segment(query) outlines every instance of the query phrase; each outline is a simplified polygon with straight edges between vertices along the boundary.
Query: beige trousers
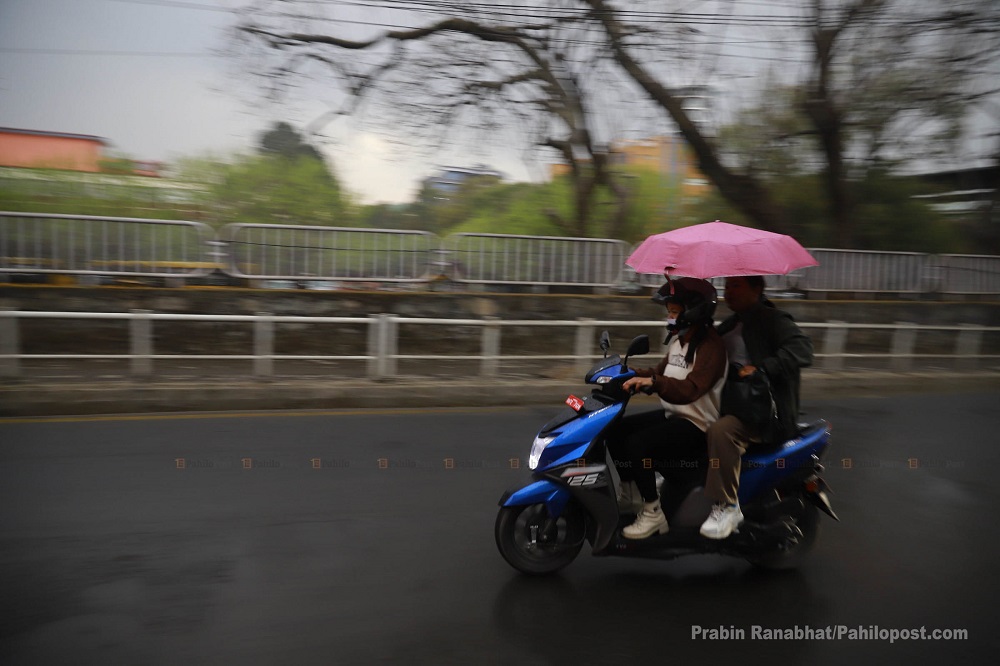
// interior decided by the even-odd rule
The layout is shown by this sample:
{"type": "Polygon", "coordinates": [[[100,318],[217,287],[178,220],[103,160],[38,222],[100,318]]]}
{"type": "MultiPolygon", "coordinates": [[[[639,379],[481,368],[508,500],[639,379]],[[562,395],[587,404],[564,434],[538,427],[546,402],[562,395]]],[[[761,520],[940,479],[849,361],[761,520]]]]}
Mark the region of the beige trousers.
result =
{"type": "Polygon", "coordinates": [[[736,417],[729,415],[721,417],[707,429],[708,466],[704,494],[715,503],[736,504],[741,466],[741,457],[746,450],[754,434],[736,417]]]}

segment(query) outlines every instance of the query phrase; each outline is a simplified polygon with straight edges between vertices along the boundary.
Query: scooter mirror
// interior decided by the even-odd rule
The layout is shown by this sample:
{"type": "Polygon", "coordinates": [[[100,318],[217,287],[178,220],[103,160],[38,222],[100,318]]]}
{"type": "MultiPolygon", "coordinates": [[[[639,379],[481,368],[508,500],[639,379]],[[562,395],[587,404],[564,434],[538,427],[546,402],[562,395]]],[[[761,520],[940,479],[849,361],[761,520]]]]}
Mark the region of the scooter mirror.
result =
{"type": "Polygon", "coordinates": [[[627,350],[625,358],[622,363],[622,367],[623,369],[627,367],[627,362],[630,356],[647,354],[649,351],[649,337],[646,335],[640,335],[633,339],[627,350]]]}
{"type": "Polygon", "coordinates": [[[633,339],[628,348],[627,353],[626,351],[627,356],[640,355],[647,354],[649,351],[649,337],[646,335],[640,335],[633,339]]]}
{"type": "Polygon", "coordinates": [[[600,336],[599,344],[605,358],[607,357],[607,353],[610,347],[610,336],[608,330],[603,330],[600,336]]]}

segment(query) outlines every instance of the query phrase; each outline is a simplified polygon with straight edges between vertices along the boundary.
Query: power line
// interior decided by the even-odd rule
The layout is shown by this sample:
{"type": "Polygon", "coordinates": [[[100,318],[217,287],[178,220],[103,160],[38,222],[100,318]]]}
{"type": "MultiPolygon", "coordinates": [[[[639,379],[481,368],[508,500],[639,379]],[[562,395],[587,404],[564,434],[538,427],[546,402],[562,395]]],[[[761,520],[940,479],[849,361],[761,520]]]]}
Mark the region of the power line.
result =
{"type": "Polygon", "coordinates": [[[20,53],[50,55],[95,56],[146,57],[219,57],[214,54],[207,52],[163,52],[141,51],[124,51],[77,49],[37,48],[16,48],[0,47],[0,52],[9,53],[20,53]]]}
{"type": "Polygon", "coordinates": [[[135,4],[189,9],[223,12],[232,12],[231,8],[204,5],[199,3],[187,2],[180,0],[112,0],[110,1],[128,4],[135,4]]]}

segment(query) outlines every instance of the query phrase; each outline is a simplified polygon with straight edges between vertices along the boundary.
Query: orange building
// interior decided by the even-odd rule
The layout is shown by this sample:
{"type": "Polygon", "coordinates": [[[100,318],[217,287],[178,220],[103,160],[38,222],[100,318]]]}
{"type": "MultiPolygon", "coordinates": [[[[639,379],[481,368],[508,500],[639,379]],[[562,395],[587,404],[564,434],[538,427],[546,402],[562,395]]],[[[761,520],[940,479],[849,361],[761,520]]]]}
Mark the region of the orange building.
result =
{"type": "MultiPolygon", "coordinates": [[[[646,139],[617,141],[610,144],[611,164],[627,166],[641,166],[649,168],[662,175],[680,179],[682,183],[682,194],[686,197],[696,197],[706,195],[711,185],[698,169],[690,149],[680,136],[659,136],[646,139]]],[[[550,169],[551,177],[567,174],[570,168],[564,164],[553,164],[550,169]]]]}
{"type": "Polygon", "coordinates": [[[10,128],[0,128],[0,166],[7,167],[38,168],[48,168],[96,173],[101,171],[102,150],[108,143],[105,139],[96,136],[10,128]]]}

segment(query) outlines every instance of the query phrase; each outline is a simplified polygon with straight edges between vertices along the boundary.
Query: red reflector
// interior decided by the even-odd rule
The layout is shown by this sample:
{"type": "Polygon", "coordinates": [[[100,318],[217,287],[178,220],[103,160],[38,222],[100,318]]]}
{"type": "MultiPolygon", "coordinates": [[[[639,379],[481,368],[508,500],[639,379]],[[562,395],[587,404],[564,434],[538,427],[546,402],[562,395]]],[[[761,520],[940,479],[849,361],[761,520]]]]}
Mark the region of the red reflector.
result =
{"type": "Polygon", "coordinates": [[[569,406],[575,411],[579,412],[583,408],[584,404],[584,400],[580,398],[573,395],[570,395],[565,402],[569,406]]]}
{"type": "Polygon", "coordinates": [[[805,487],[806,491],[814,494],[820,492],[820,487],[818,482],[814,479],[806,482],[805,487]]]}

